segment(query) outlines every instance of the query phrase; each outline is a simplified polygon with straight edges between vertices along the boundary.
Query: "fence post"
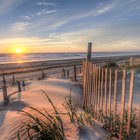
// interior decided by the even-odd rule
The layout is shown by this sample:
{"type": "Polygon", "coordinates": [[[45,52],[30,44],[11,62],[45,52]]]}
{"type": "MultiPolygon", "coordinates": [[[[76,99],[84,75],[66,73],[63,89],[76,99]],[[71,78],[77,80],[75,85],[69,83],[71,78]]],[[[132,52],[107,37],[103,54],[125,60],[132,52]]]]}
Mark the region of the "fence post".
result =
{"type": "Polygon", "coordinates": [[[45,77],[45,74],[42,70],[41,73],[42,79],[46,78],[45,77]]]}
{"type": "Polygon", "coordinates": [[[127,134],[130,135],[130,130],[131,116],[132,108],[133,98],[133,94],[134,90],[133,92],[134,88],[134,82],[135,76],[135,72],[133,69],[131,72],[130,86],[129,98],[128,109],[128,119],[127,130],[127,134]]]}
{"type": "Polygon", "coordinates": [[[95,109],[96,105],[96,80],[95,69],[95,65],[93,65],[93,99],[94,111],[94,115],[95,113],[96,109],[95,111],[96,107],[95,109]]]}
{"type": "Polygon", "coordinates": [[[92,79],[93,75],[92,71],[93,67],[92,63],[90,63],[90,67],[89,72],[90,73],[89,80],[90,81],[89,84],[89,89],[90,87],[89,91],[90,97],[89,95],[90,108],[90,112],[91,110],[92,102],[91,97],[92,99],[92,81],[93,83],[92,79]]]}
{"type": "Polygon", "coordinates": [[[85,100],[86,96],[86,73],[87,61],[83,61],[83,92],[84,90],[83,97],[83,108],[87,107],[86,106],[86,98],[85,100]]]}
{"type": "Polygon", "coordinates": [[[18,92],[21,92],[21,85],[20,81],[17,81],[18,88],[18,92]]]}
{"type": "Polygon", "coordinates": [[[111,115],[111,103],[112,89],[112,71],[113,70],[109,69],[109,109],[108,107],[109,114],[109,118],[111,115]]]}
{"type": "Polygon", "coordinates": [[[90,63],[88,61],[88,63],[87,67],[88,65],[87,70],[87,82],[86,80],[87,88],[87,92],[86,96],[87,104],[87,112],[89,108],[89,81],[90,83],[89,79],[90,75],[89,71],[90,67],[90,63]]]}
{"type": "Polygon", "coordinates": [[[92,47],[92,43],[90,43],[92,42],[88,43],[88,47],[87,56],[87,60],[90,61],[91,61],[91,57],[92,47]]]}
{"type": "Polygon", "coordinates": [[[9,103],[9,99],[7,95],[7,89],[6,85],[3,85],[2,88],[3,94],[4,104],[8,104],[9,103]]]}
{"type": "Polygon", "coordinates": [[[22,86],[25,87],[25,81],[22,81],[22,86]]]}
{"type": "Polygon", "coordinates": [[[6,85],[5,75],[4,77],[3,75],[3,84],[6,85]]]}
{"type": "Polygon", "coordinates": [[[107,87],[108,73],[108,69],[106,67],[105,72],[105,86],[104,84],[105,88],[105,89],[104,93],[105,91],[104,95],[105,93],[104,101],[105,105],[104,103],[104,114],[107,115],[107,87]]]}
{"type": "Polygon", "coordinates": [[[69,70],[67,70],[67,79],[69,76],[69,70]]]}
{"type": "MultiPolygon", "coordinates": [[[[101,74],[101,69],[102,68],[98,67],[98,114],[100,110],[100,97],[101,99],[100,90],[101,86],[100,88],[100,84],[101,80],[100,82],[101,74]]],[[[98,115],[97,114],[97,116],[98,116],[98,115]]]]}
{"type": "Polygon", "coordinates": [[[76,65],[74,65],[74,81],[78,80],[77,79],[76,74],[76,65]]]}
{"type": "Polygon", "coordinates": [[[13,82],[15,85],[15,76],[13,74],[13,82]]]}
{"type": "Polygon", "coordinates": [[[62,76],[64,79],[64,72],[65,74],[64,70],[65,71],[63,67],[62,72],[62,76]]]}
{"type": "Polygon", "coordinates": [[[126,70],[123,70],[122,84],[122,100],[121,107],[120,120],[120,129],[119,140],[122,140],[122,136],[123,126],[124,115],[125,105],[125,101],[126,87],[126,70]]]}
{"type": "Polygon", "coordinates": [[[104,86],[104,68],[102,68],[101,83],[101,107],[100,108],[103,112],[103,93],[104,89],[103,91],[104,87],[103,84],[104,86]]]}
{"type": "Polygon", "coordinates": [[[116,68],[114,78],[114,111],[113,120],[114,124],[113,128],[115,129],[116,116],[117,108],[117,98],[118,84],[118,71],[116,68]]]}
{"type": "Polygon", "coordinates": [[[95,70],[95,98],[96,96],[95,101],[95,112],[96,116],[95,116],[97,119],[97,115],[98,111],[97,113],[98,109],[97,111],[98,105],[98,69],[96,65],[95,70]]]}

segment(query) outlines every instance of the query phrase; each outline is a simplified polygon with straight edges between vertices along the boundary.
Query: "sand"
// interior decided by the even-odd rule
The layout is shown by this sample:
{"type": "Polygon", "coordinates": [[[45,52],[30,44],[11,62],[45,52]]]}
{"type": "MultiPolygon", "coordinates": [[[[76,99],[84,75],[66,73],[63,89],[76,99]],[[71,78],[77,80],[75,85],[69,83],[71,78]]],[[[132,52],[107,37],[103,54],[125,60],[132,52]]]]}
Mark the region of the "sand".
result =
{"type": "MultiPolygon", "coordinates": [[[[25,91],[13,95],[10,99],[10,103],[7,107],[20,109],[25,111],[29,111],[28,106],[32,106],[36,108],[47,108],[47,110],[51,109],[50,106],[50,105],[41,93],[40,89],[46,91],[54,103],[59,109],[64,107],[62,105],[65,101],[65,97],[69,95],[70,91],[70,88],[72,88],[73,99],[77,101],[81,101],[81,88],[76,87],[75,88],[69,80],[57,79],[48,79],[46,80],[31,82],[26,87],[25,91]],[[80,100],[77,100],[77,98],[80,99],[80,100]]],[[[17,111],[9,110],[5,110],[0,112],[0,140],[6,140],[15,139],[15,136],[18,129],[18,124],[24,117],[17,111]]],[[[74,134],[70,136],[70,139],[76,138],[77,137],[76,132],[77,134],[76,130],[74,131],[69,128],[69,132],[74,134]]],[[[76,102],[76,105],[77,103],[80,107],[81,103],[80,102],[76,102]]],[[[67,120],[68,119],[64,120],[67,121],[67,120]]],[[[69,127],[71,127],[70,124],[69,127]]]]}
{"type": "MultiPolygon", "coordinates": [[[[22,63],[12,62],[14,63],[0,63],[0,75],[7,74],[13,74],[23,72],[35,71],[42,70],[44,70],[59,67],[67,67],[75,65],[81,65],[83,60],[85,60],[85,58],[74,58],[72,59],[68,59],[52,60],[36,61],[26,61],[22,63]]],[[[125,61],[129,61],[130,57],[132,57],[132,55],[125,55],[123,56],[117,56],[99,57],[97,56],[93,58],[92,59],[91,61],[97,64],[97,63],[104,64],[110,62],[124,63],[125,61]]],[[[138,57],[139,58],[140,56],[138,55],[133,56],[136,58],[138,57]]]]}
{"type": "MultiPolygon", "coordinates": [[[[20,92],[22,93],[17,93],[11,96],[10,99],[10,103],[5,107],[15,108],[23,110],[31,113],[30,108],[29,110],[28,106],[32,106],[39,109],[44,108],[51,111],[51,107],[47,100],[46,99],[42,94],[40,90],[41,89],[47,92],[47,93],[54,103],[55,105],[60,111],[65,112],[65,108],[61,105],[65,103],[65,97],[70,95],[70,89],[72,89],[72,96],[73,102],[80,108],[78,109],[82,109],[82,89],[78,86],[73,83],[70,79],[53,78],[49,78],[44,80],[38,81],[29,81],[27,87],[26,85],[25,91],[20,92]]],[[[17,130],[18,132],[20,125],[21,127],[21,121],[26,120],[24,115],[23,117],[18,111],[17,111],[9,109],[10,110],[3,110],[3,108],[0,112],[0,140],[10,140],[17,139],[17,130]]],[[[63,122],[64,120],[64,126],[66,134],[68,140],[77,140],[77,139],[81,140],[104,139],[104,138],[98,131],[83,127],[81,131],[79,133],[78,129],[71,124],[68,117],[64,117],[63,122]]],[[[23,135],[21,139],[23,140],[27,140],[27,136],[23,135]]]]}
{"type": "MultiPolygon", "coordinates": [[[[45,90],[50,97],[54,103],[62,112],[65,111],[62,105],[65,101],[65,97],[69,95],[70,91],[70,88],[72,88],[72,95],[74,103],[82,110],[82,91],[81,87],[78,86],[69,79],[62,79],[61,77],[61,73],[63,68],[71,70],[73,68],[69,65],[66,65],[67,61],[65,59],[65,68],[63,64],[63,67],[59,66],[58,68],[51,68],[49,71],[47,68],[48,78],[39,81],[35,79],[34,78],[41,74],[37,71],[36,73],[31,72],[27,74],[23,73],[24,74],[15,74],[17,80],[27,79],[26,83],[27,85],[24,90],[20,93],[16,92],[17,91],[17,87],[9,87],[8,90],[8,94],[10,97],[10,103],[5,107],[11,108],[15,108],[29,112],[30,112],[30,110],[27,106],[32,106],[36,108],[46,108],[46,109],[51,111],[50,105],[47,101],[42,94],[40,90],[45,90]],[[14,91],[14,94],[10,94],[13,93],[14,91]]],[[[25,120],[25,116],[22,115],[17,111],[10,109],[5,109],[1,108],[0,115],[0,140],[10,140],[17,139],[17,132],[19,128],[20,126],[21,128],[21,121],[25,120]]],[[[106,135],[105,132],[101,132],[102,128],[101,130],[100,126],[98,130],[94,129],[95,130],[88,128],[90,127],[82,127],[79,132],[70,122],[68,117],[66,117],[65,119],[64,117],[65,126],[65,130],[68,140],[77,140],[75,139],[84,140],[95,140],[99,139],[101,140],[106,139],[106,135]]],[[[2,92],[0,88],[0,105],[2,108],[2,92]]],[[[27,139],[26,135],[22,135],[22,140],[27,139]]],[[[7,79],[11,80],[11,75],[7,75],[6,78],[7,79]]],[[[4,64],[1,70],[3,71],[6,66],[4,64]]],[[[15,66],[14,65],[13,70],[15,70],[15,66]]],[[[80,62],[81,64],[81,59],[80,62]]]]}

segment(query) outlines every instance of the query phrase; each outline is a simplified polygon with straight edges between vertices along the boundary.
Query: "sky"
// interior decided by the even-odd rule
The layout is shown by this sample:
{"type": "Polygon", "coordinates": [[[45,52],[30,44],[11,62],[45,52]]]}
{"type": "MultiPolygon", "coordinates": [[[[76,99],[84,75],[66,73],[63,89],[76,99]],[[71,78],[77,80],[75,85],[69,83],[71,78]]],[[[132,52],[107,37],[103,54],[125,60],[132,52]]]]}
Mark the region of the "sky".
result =
{"type": "Polygon", "coordinates": [[[140,0],[0,0],[0,53],[6,53],[13,52],[17,48],[21,48],[25,52],[78,52],[84,52],[87,50],[87,46],[88,42],[93,42],[93,51],[96,52],[140,52],[140,0]]]}

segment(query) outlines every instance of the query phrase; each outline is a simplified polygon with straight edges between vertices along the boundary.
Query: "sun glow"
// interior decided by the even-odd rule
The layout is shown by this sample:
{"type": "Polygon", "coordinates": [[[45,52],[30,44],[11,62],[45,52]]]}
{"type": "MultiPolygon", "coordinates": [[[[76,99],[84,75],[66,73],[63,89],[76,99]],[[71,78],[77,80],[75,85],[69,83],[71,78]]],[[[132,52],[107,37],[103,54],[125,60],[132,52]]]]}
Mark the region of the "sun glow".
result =
{"type": "Polygon", "coordinates": [[[23,50],[21,48],[17,48],[16,51],[16,53],[21,54],[19,53],[23,53],[23,50]]]}

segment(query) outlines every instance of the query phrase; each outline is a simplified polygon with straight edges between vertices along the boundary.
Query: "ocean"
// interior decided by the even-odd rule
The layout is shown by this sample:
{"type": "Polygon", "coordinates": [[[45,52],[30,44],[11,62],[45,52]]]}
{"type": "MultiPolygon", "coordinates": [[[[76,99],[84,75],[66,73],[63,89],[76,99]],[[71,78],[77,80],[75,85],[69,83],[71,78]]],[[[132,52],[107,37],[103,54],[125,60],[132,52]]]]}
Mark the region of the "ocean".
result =
{"type": "MultiPolygon", "coordinates": [[[[0,64],[7,63],[22,62],[37,61],[54,60],[67,59],[82,58],[86,58],[86,53],[82,53],[78,52],[80,53],[37,53],[21,54],[0,54],[0,64]]],[[[140,55],[140,52],[94,52],[93,54],[92,52],[92,57],[101,57],[112,56],[116,56],[133,55],[140,55]]]]}

